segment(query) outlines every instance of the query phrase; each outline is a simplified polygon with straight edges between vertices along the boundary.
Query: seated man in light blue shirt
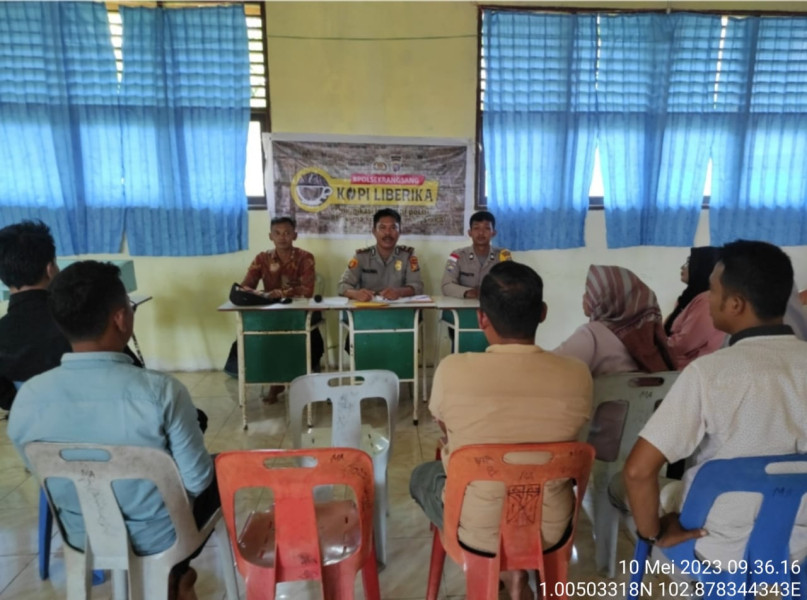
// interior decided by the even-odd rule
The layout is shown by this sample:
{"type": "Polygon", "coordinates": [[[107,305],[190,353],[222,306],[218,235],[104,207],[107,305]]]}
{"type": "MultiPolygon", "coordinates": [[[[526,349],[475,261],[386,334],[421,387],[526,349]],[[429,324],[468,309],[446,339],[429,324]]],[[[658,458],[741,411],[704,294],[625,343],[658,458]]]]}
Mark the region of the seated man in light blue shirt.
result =
{"type": "MultiPolygon", "coordinates": [[[[28,380],[18,392],[9,417],[8,435],[21,455],[26,444],[33,441],[68,442],[145,446],[163,449],[173,455],[188,494],[194,498],[194,513],[198,523],[206,519],[219,505],[212,459],[205,448],[195,409],[187,389],[177,379],[165,374],[136,367],[123,351],[132,334],[134,315],[116,265],[92,261],[73,263],[54,278],[50,286],[49,308],[54,319],[71,344],[73,352],[63,354],[62,365],[28,380]]],[[[175,531],[158,490],[150,481],[118,481],[113,487],[124,511],[134,552],[143,555],[153,554],[168,548],[175,540],[175,531]]],[[[66,480],[53,480],[47,484],[71,546],[84,547],[84,525],[74,487],[66,480]]],[[[172,571],[170,598],[194,598],[193,585],[196,575],[187,560],[172,571]]]]}

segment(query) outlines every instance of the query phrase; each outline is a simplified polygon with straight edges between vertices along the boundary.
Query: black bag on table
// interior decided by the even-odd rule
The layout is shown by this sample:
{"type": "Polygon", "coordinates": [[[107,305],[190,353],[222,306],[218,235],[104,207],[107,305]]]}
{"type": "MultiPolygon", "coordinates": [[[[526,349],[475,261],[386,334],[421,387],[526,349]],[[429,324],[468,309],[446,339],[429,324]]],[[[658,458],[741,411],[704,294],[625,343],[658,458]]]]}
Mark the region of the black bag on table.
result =
{"type": "Polygon", "coordinates": [[[230,302],[237,306],[256,306],[267,305],[276,303],[280,300],[276,298],[269,298],[257,292],[249,291],[245,289],[237,283],[233,283],[230,291],[229,298],[230,302]]]}

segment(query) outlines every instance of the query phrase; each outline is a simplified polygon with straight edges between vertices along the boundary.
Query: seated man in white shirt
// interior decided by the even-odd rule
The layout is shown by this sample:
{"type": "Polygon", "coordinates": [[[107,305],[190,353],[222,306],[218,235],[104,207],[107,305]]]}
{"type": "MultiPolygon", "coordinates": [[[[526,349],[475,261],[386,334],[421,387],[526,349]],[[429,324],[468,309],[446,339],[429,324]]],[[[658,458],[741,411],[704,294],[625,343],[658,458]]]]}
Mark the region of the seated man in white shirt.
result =
{"type": "MultiPolygon", "coordinates": [[[[699,466],[712,459],[789,454],[807,452],[807,342],[798,340],[782,320],[793,283],[793,268],[787,255],[779,248],[767,243],[741,240],[725,245],[710,278],[710,311],[715,327],[731,335],[729,347],[699,358],[684,369],[666,397],[642,431],[624,466],[624,482],[639,536],[664,548],[697,537],[696,552],[705,559],[723,562],[740,558],[754,521],[759,499],[749,499],[748,495],[728,494],[719,497],[708,516],[704,530],[683,530],[678,519],[678,512],[699,466]],[[683,480],[665,485],[660,503],[659,473],[666,461],[671,463],[691,456],[693,465],[685,472],[683,480]]],[[[799,560],[807,554],[807,513],[801,510],[790,545],[791,558],[799,560]]]]}

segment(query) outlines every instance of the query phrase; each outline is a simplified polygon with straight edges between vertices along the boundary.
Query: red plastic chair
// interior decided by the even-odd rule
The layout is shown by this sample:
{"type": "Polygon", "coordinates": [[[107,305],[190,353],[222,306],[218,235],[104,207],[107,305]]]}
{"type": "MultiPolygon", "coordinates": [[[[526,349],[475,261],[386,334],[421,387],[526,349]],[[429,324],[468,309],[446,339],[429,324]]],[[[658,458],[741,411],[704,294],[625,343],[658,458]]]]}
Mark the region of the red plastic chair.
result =
{"type": "Polygon", "coordinates": [[[373,540],[373,513],[374,491],[372,460],[364,451],[347,448],[324,448],[297,450],[260,450],[223,452],[216,457],[216,470],[224,517],[238,568],[245,580],[247,600],[271,600],[275,598],[275,585],[279,582],[320,579],[325,600],[353,599],[356,573],[361,569],[365,598],[369,600],[381,600],[373,540]],[[249,513],[241,532],[235,531],[235,491],[247,487],[269,487],[274,495],[274,505],[267,511],[249,513]],[[328,484],[346,485],[353,489],[356,499],[314,504],[313,487],[328,484]],[[277,458],[312,457],[318,463],[311,467],[273,468],[270,463],[277,458]]]}
{"type": "Polygon", "coordinates": [[[453,451],[449,460],[449,476],[445,485],[444,532],[435,531],[428,580],[427,600],[437,600],[446,553],[464,568],[468,600],[494,600],[498,598],[499,575],[501,571],[518,570],[537,570],[543,583],[544,596],[550,598],[565,598],[565,586],[577,519],[595,454],[594,447],[580,441],[537,444],[499,444],[466,446],[453,451]],[[461,509],[466,487],[473,481],[502,481],[506,487],[506,500],[503,506],[500,528],[500,549],[495,557],[487,558],[466,550],[460,546],[457,535],[461,509]],[[571,531],[561,546],[545,554],[542,547],[541,529],[544,484],[548,481],[567,478],[576,481],[576,498],[571,531]],[[547,462],[540,464],[511,464],[504,459],[512,452],[541,452],[551,455],[547,462]]]}

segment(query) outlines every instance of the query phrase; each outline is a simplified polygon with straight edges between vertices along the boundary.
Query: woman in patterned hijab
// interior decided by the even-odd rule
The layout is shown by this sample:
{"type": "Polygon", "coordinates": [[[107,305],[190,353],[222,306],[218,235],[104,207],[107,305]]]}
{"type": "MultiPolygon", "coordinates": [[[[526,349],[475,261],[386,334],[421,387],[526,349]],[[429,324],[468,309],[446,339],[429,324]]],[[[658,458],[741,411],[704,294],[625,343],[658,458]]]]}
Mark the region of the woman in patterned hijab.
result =
{"type": "Polygon", "coordinates": [[[593,376],[635,371],[656,372],[676,369],[668,350],[659,307],[654,292],[630,270],[615,266],[590,265],[588,272],[583,300],[583,311],[590,321],[580,327],[554,351],[559,354],[578,358],[588,365],[593,376]]]}
{"type": "Polygon", "coordinates": [[[630,355],[641,370],[648,372],[671,370],[676,369],[667,348],[660,309],[654,292],[630,270],[616,266],[591,265],[587,275],[584,299],[584,311],[591,320],[604,324],[624,345],[630,355]]]}

